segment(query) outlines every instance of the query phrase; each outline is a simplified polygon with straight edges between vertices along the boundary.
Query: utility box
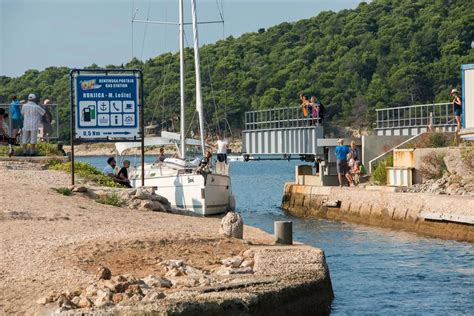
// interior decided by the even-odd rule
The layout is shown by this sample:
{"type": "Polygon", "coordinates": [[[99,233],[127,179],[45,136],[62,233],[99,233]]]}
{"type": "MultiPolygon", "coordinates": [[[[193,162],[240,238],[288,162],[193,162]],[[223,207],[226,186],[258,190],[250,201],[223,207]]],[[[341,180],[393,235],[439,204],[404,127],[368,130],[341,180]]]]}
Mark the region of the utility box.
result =
{"type": "Polygon", "coordinates": [[[393,152],[393,167],[400,168],[415,168],[415,160],[414,149],[394,149],[393,152]]]}
{"type": "Polygon", "coordinates": [[[462,91],[462,100],[463,104],[462,115],[462,128],[460,136],[467,140],[474,140],[474,64],[461,65],[462,91]]]}
{"type": "Polygon", "coordinates": [[[387,185],[391,186],[404,187],[408,187],[412,185],[413,183],[413,168],[397,167],[388,167],[386,168],[387,174],[387,185]]]}

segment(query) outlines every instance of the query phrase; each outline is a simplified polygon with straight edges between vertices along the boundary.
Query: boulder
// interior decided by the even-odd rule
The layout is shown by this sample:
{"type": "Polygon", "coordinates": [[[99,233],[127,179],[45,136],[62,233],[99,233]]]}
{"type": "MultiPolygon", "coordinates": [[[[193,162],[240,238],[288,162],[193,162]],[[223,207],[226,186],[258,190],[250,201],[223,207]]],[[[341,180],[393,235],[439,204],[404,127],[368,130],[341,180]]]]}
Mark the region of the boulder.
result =
{"type": "Polygon", "coordinates": [[[161,299],[165,298],[165,294],[161,291],[155,290],[151,290],[153,291],[150,291],[143,297],[142,301],[145,302],[152,302],[161,299]]]}
{"type": "Polygon", "coordinates": [[[95,276],[96,280],[110,280],[112,275],[110,269],[109,269],[106,267],[99,267],[97,271],[95,276]]]}
{"type": "Polygon", "coordinates": [[[88,297],[82,296],[77,304],[78,307],[83,308],[89,308],[93,306],[93,304],[91,300],[88,297]]]}
{"type": "Polygon", "coordinates": [[[143,280],[148,286],[153,287],[161,287],[170,288],[172,285],[171,281],[168,279],[157,276],[151,275],[150,275],[143,279],[143,280]]]}
{"type": "Polygon", "coordinates": [[[223,264],[228,267],[237,268],[242,264],[243,260],[243,258],[239,256],[235,256],[237,257],[232,257],[222,260],[222,264],[223,264]]]}
{"type": "Polygon", "coordinates": [[[239,214],[235,212],[229,212],[222,218],[219,233],[228,237],[230,237],[242,239],[243,237],[243,220],[240,214],[239,214]]]}

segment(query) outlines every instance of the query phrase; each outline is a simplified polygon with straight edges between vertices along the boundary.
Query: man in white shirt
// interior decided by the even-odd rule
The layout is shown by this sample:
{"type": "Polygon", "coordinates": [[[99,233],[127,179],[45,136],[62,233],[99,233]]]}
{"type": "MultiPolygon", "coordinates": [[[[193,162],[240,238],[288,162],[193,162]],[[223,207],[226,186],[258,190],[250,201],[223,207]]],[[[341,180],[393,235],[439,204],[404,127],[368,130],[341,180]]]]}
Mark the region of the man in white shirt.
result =
{"type": "Polygon", "coordinates": [[[21,112],[24,119],[23,123],[22,134],[22,139],[23,155],[26,156],[32,155],[36,155],[36,150],[37,138],[38,130],[41,125],[42,118],[45,113],[44,109],[35,102],[37,102],[37,98],[35,94],[28,94],[28,102],[22,107],[21,112]]]}
{"type": "Polygon", "coordinates": [[[116,161],[115,161],[114,157],[109,157],[107,160],[107,166],[104,168],[103,173],[111,177],[115,177],[116,175],[115,169],[116,165],[116,161]]]}
{"type": "Polygon", "coordinates": [[[217,146],[217,159],[219,162],[223,162],[227,163],[227,153],[228,143],[227,139],[224,138],[223,139],[221,134],[218,134],[217,137],[218,137],[217,146]]]}

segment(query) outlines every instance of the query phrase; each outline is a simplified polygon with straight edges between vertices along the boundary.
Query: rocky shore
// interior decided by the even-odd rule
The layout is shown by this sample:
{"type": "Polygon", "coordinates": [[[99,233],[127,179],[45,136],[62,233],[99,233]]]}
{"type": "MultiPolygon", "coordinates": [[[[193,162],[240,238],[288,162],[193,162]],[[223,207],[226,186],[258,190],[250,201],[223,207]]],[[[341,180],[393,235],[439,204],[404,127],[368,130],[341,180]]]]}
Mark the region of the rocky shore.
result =
{"type": "Polygon", "coordinates": [[[173,214],[166,201],[149,191],[106,189],[83,184],[74,187],[70,196],[59,194],[52,188],[69,187],[69,176],[63,172],[46,170],[37,163],[12,162],[2,161],[0,165],[0,177],[5,185],[0,192],[0,232],[2,256],[0,262],[0,314],[48,315],[52,314],[83,315],[87,314],[130,315],[142,314],[223,315],[246,315],[267,313],[283,315],[295,312],[303,315],[328,314],[333,294],[328,270],[322,250],[301,245],[291,246],[275,246],[273,237],[256,228],[244,226],[244,239],[229,238],[220,234],[221,218],[205,218],[173,214]],[[122,207],[96,203],[97,198],[118,194],[124,202],[122,207]]]}

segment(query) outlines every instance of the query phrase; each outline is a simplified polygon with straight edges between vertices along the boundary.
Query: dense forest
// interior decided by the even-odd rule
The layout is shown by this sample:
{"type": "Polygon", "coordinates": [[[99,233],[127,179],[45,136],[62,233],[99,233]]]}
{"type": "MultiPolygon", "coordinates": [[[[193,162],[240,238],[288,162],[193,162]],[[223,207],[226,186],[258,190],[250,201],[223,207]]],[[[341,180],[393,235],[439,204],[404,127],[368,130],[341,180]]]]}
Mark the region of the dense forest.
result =
{"type": "MultiPolygon", "coordinates": [[[[312,18],[279,25],[235,38],[231,36],[201,49],[203,92],[206,120],[211,131],[230,125],[235,132],[242,128],[244,111],[277,107],[296,106],[299,92],[318,95],[327,109],[327,124],[358,127],[371,126],[376,108],[449,100],[449,88],[460,87],[460,64],[474,63],[474,49],[470,49],[474,36],[474,12],[471,0],[375,0],[368,3],[361,3],[356,9],[337,12],[325,11],[312,18]]],[[[135,59],[120,67],[143,69],[147,109],[145,118],[149,122],[154,120],[165,128],[179,128],[176,123],[179,113],[179,54],[167,53],[143,62],[135,59]]],[[[22,76],[15,78],[0,76],[0,97],[5,101],[8,96],[14,93],[22,97],[33,91],[60,104],[61,135],[66,138],[69,112],[68,81],[69,68],[64,67],[49,67],[42,71],[28,70],[22,76]]],[[[186,66],[187,120],[192,121],[194,108],[194,69],[192,49],[186,50],[186,66]]]]}

